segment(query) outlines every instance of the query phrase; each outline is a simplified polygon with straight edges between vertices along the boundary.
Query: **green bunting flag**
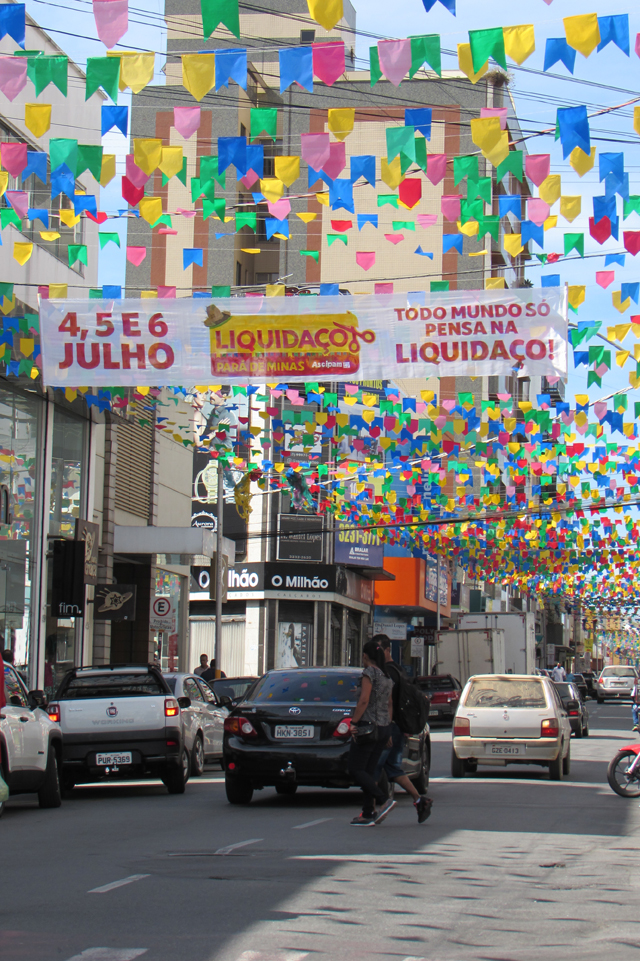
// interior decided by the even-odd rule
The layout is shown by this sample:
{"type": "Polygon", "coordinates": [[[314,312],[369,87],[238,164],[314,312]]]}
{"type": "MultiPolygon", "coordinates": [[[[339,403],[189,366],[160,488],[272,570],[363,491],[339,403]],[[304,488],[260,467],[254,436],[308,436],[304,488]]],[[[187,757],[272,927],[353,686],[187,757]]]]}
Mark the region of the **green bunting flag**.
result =
{"type": "Polygon", "coordinates": [[[523,152],[516,150],[510,151],[505,159],[496,169],[497,182],[501,182],[507,172],[511,172],[515,178],[521,182],[523,181],[523,152]]]}
{"type": "MultiPolygon", "coordinates": [[[[176,177],[186,188],[187,184],[187,159],[188,158],[184,157],[181,171],[175,174],[176,177]]],[[[162,186],[164,186],[168,183],[171,178],[166,176],[163,172],[162,177],[162,186]]]]}
{"type": "Polygon", "coordinates": [[[250,140],[252,141],[262,134],[266,135],[275,141],[277,136],[277,108],[252,108],[250,112],[250,140]]]}
{"type": "Polygon", "coordinates": [[[382,78],[382,73],[379,60],[379,56],[377,46],[370,46],[370,86],[372,87],[382,78]]]}
{"type": "Polygon", "coordinates": [[[77,145],[77,157],[76,176],[80,176],[85,170],[88,170],[99,183],[101,176],[103,150],[102,146],[88,145],[77,145]]]}
{"type": "Polygon", "coordinates": [[[248,227],[255,232],[257,228],[257,213],[255,212],[237,212],[235,217],[236,231],[237,232],[244,227],[248,227]]]}
{"type": "Polygon", "coordinates": [[[81,244],[69,244],[68,249],[68,263],[71,268],[76,261],[86,265],[88,264],[87,257],[87,245],[81,244]]]}
{"type": "Polygon", "coordinates": [[[231,290],[230,285],[214,285],[211,289],[211,293],[212,297],[221,298],[229,298],[231,295],[231,290]]]}
{"type": "Polygon", "coordinates": [[[120,69],[121,57],[89,57],[87,61],[86,88],[85,101],[101,86],[114,103],[117,103],[119,89],[120,69]]]}
{"type": "Polygon", "coordinates": [[[423,66],[425,62],[440,76],[442,71],[441,64],[441,47],[439,35],[426,35],[420,36],[410,37],[411,45],[411,67],[409,73],[410,80],[419,69],[423,66]]]}
{"type": "MultiPolygon", "coordinates": [[[[226,171],[218,173],[218,155],[214,156],[200,157],[200,180],[205,186],[207,182],[212,180],[218,183],[222,189],[226,189],[226,171]]],[[[201,188],[204,192],[205,187],[201,188]]]]}
{"type": "Polygon", "coordinates": [[[203,199],[203,219],[206,220],[215,213],[218,216],[222,222],[224,222],[226,207],[226,202],[224,197],[219,198],[209,199],[203,199]]]}
{"type": "Polygon", "coordinates": [[[208,39],[221,23],[229,29],[236,37],[240,38],[239,7],[238,0],[201,0],[201,9],[204,40],[208,39]]]}
{"type": "Polygon", "coordinates": [[[77,140],[68,138],[52,138],[49,142],[49,146],[50,166],[52,171],[57,169],[60,165],[65,164],[74,176],[76,175],[78,162],[78,145],[77,140]]]}
{"type": "Polygon", "coordinates": [[[564,233],[564,256],[567,256],[571,251],[575,249],[581,257],[584,257],[584,233],[564,233]]]}
{"type": "Polygon", "coordinates": [[[454,157],[453,167],[454,173],[454,185],[457,186],[465,176],[476,182],[479,180],[478,159],[477,155],[454,157]]]}
{"type": "Polygon", "coordinates": [[[120,235],[116,232],[101,232],[99,234],[100,248],[103,249],[109,242],[113,243],[120,248],[120,235]]]}
{"type": "Polygon", "coordinates": [[[319,262],[319,251],[304,250],[300,250],[300,255],[310,257],[316,261],[316,263],[319,262]]]}
{"type": "Polygon", "coordinates": [[[68,56],[36,56],[28,59],[27,74],[34,84],[37,97],[52,82],[66,98],[67,94],[68,56]]]}
{"type": "Polygon", "coordinates": [[[478,73],[491,57],[506,71],[507,67],[503,32],[502,27],[469,31],[469,38],[474,72],[478,73]]]}

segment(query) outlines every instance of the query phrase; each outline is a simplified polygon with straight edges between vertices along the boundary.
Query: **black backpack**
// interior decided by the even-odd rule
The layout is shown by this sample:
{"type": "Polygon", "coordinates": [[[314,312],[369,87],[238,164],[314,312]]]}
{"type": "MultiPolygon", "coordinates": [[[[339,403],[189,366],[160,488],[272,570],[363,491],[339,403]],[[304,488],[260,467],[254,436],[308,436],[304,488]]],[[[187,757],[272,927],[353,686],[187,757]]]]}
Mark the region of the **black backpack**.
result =
{"type": "Polygon", "coordinates": [[[427,699],[418,687],[410,681],[401,669],[396,669],[394,664],[388,674],[394,682],[395,686],[393,693],[394,715],[393,719],[403,733],[407,735],[416,735],[421,733],[428,721],[429,713],[429,707],[427,699]]]}

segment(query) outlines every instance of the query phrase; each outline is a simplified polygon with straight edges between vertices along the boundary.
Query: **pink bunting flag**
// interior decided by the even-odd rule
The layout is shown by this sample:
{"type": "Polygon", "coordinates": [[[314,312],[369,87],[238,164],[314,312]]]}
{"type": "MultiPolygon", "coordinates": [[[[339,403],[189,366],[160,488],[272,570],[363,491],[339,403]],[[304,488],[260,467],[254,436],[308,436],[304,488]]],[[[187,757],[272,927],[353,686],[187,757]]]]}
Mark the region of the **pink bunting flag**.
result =
{"type": "Polygon", "coordinates": [[[525,171],[527,176],[536,186],[540,186],[550,173],[550,154],[543,154],[541,155],[528,155],[525,159],[525,171]]]}
{"type": "Polygon", "coordinates": [[[189,139],[199,127],[201,122],[201,110],[200,106],[176,106],[174,109],[174,127],[179,134],[185,139],[189,139]]]}
{"type": "Polygon", "coordinates": [[[132,154],[126,155],[126,175],[129,180],[136,188],[140,188],[144,186],[151,177],[135,164],[134,157],[132,154]]]}
{"type": "Polygon", "coordinates": [[[596,418],[600,421],[602,421],[608,410],[608,405],[606,401],[596,401],[593,406],[593,408],[596,418]]]}
{"type": "Polygon", "coordinates": [[[301,159],[309,165],[313,170],[318,171],[323,169],[325,163],[329,160],[330,152],[330,133],[301,133],[301,159]]]}
{"type": "Polygon", "coordinates": [[[20,218],[22,219],[26,218],[29,205],[28,194],[26,191],[16,190],[7,190],[5,193],[5,197],[20,218]]]}
{"type": "Polygon", "coordinates": [[[442,181],[446,174],[447,158],[446,153],[442,155],[428,155],[427,160],[427,169],[426,173],[427,177],[434,186],[442,181]]]}
{"type": "Polygon", "coordinates": [[[461,206],[460,202],[463,195],[443,195],[441,198],[441,211],[444,217],[451,222],[460,220],[461,215],[461,206]]]}
{"type": "Polygon", "coordinates": [[[610,284],[614,282],[615,276],[615,271],[597,271],[595,277],[596,283],[604,289],[606,289],[610,284]]]}
{"type": "Polygon", "coordinates": [[[5,96],[12,102],[20,91],[25,87],[27,79],[27,68],[28,62],[26,57],[18,57],[2,56],[0,59],[0,89],[5,96]]]}
{"type": "Polygon", "coordinates": [[[376,259],[376,252],[356,252],[356,262],[363,270],[367,271],[374,266],[376,259]]]}
{"type": "Polygon", "coordinates": [[[383,283],[376,283],[374,287],[374,294],[379,295],[393,294],[394,290],[393,282],[385,282],[383,283]]]}
{"type": "Polygon", "coordinates": [[[638,33],[636,37],[635,50],[636,54],[640,57],[640,33],[638,33]]]}
{"type": "Polygon", "coordinates": [[[435,225],[438,219],[437,215],[433,214],[418,214],[416,218],[418,225],[422,228],[427,228],[435,225]]]}
{"type": "Polygon", "coordinates": [[[490,107],[482,107],[480,113],[480,118],[493,117],[499,117],[501,130],[505,130],[506,128],[507,113],[508,109],[507,107],[500,107],[496,108],[490,107]]]}
{"type": "Polygon", "coordinates": [[[401,233],[391,233],[389,234],[385,234],[385,239],[392,243],[392,244],[396,245],[404,240],[404,235],[401,233]]]}
{"type": "Polygon", "coordinates": [[[269,214],[272,217],[279,220],[285,219],[291,211],[291,206],[290,201],[286,198],[282,198],[274,203],[268,201],[267,203],[269,214]]]}
{"type": "Polygon", "coordinates": [[[4,142],[0,144],[0,158],[3,168],[10,174],[16,177],[20,175],[27,165],[28,160],[26,143],[4,142]]]}
{"type": "Polygon", "coordinates": [[[147,251],[146,247],[142,246],[127,246],[126,251],[126,260],[137,267],[144,261],[147,251]]]}
{"type": "Polygon", "coordinates": [[[197,215],[198,211],[194,210],[186,210],[182,208],[177,208],[176,213],[183,216],[188,218],[192,218],[197,215]]]}
{"type": "Polygon", "coordinates": [[[250,170],[238,181],[247,189],[251,189],[251,188],[259,178],[258,174],[252,169],[248,169],[250,170]]]}
{"type": "Polygon", "coordinates": [[[313,73],[317,79],[330,86],[345,73],[345,46],[343,41],[312,44],[313,73]]]}
{"type": "Polygon", "coordinates": [[[527,215],[529,220],[533,222],[537,226],[542,226],[548,217],[550,212],[550,208],[548,204],[539,198],[534,198],[527,201],[527,215]]]}
{"type": "Polygon", "coordinates": [[[158,298],[163,299],[176,299],[176,286],[158,286],[157,290],[158,298]]]}
{"type": "Polygon", "coordinates": [[[112,49],[128,30],[128,0],[93,0],[93,9],[97,32],[99,38],[107,48],[112,49]]]}
{"type": "Polygon", "coordinates": [[[411,42],[408,38],[401,40],[378,40],[378,52],[380,67],[383,75],[395,86],[399,86],[401,82],[407,75],[411,67],[412,58],[411,53],[411,42]]]}
{"type": "Polygon", "coordinates": [[[346,165],[346,144],[342,141],[330,143],[329,159],[325,163],[322,169],[327,176],[333,180],[343,171],[346,165]]]}

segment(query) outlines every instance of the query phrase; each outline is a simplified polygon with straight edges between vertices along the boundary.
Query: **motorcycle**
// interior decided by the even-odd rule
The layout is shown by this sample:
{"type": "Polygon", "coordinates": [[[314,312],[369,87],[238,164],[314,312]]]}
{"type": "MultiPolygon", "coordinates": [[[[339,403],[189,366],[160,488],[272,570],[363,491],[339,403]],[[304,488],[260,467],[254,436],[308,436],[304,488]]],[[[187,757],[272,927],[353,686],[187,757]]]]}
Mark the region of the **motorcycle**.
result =
{"type": "Polygon", "coordinates": [[[614,757],[609,764],[607,772],[607,780],[613,791],[624,798],[635,798],[640,797],[640,743],[624,746],[614,757]]]}

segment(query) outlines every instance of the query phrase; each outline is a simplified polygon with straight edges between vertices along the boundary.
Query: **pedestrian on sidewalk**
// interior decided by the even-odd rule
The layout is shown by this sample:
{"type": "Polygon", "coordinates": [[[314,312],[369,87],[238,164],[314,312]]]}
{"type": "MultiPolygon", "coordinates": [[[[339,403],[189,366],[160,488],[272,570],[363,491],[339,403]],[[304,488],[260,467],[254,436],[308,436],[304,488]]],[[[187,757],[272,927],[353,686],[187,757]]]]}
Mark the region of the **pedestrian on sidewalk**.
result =
{"type": "Polygon", "coordinates": [[[552,679],[556,682],[565,682],[566,678],[566,673],[564,667],[558,661],[556,665],[551,671],[552,679]]]}
{"type": "Polygon", "coordinates": [[[389,782],[397,783],[412,797],[419,823],[423,823],[429,817],[433,803],[432,799],[425,795],[421,796],[410,779],[405,773],[402,764],[405,735],[396,722],[396,718],[399,690],[399,679],[406,676],[401,666],[393,661],[391,649],[391,642],[387,635],[380,634],[374,636],[373,641],[379,645],[383,652],[385,660],[384,671],[393,682],[392,701],[392,715],[391,748],[384,751],[378,763],[378,768],[376,772],[376,780],[378,781],[384,768],[389,782]]]}
{"type": "Polygon", "coordinates": [[[374,776],[381,753],[389,743],[391,728],[391,715],[392,709],[391,696],[393,683],[384,671],[384,654],[374,641],[368,641],[363,648],[363,672],[361,677],[359,699],[353,714],[351,727],[352,737],[349,758],[349,772],[363,791],[363,812],[351,821],[351,825],[372,826],[382,821],[396,804],[378,786],[374,776]],[[375,805],[376,800],[381,805],[377,813],[375,805]]]}
{"type": "Polygon", "coordinates": [[[204,672],[208,670],[208,656],[205,654],[201,654],[200,659],[200,665],[195,669],[193,673],[198,676],[202,676],[204,672]]]}
{"type": "Polygon", "coordinates": [[[216,660],[212,658],[208,668],[201,673],[201,679],[207,682],[218,679],[227,677],[227,675],[222,671],[216,668],[216,660]]]}

